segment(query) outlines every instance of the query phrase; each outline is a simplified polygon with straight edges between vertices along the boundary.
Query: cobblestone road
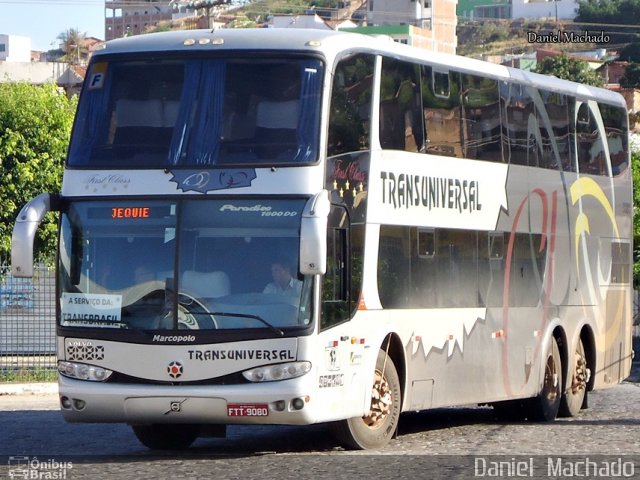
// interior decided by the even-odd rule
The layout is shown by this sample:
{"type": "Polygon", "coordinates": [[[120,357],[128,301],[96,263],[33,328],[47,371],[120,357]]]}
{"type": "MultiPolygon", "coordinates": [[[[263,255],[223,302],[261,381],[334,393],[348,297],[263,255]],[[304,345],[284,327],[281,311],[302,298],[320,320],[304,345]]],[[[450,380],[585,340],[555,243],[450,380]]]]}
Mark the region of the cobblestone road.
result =
{"type": "Polygon", "coordinates": [[[8,478],[9,472],[16,473],[14,463],[31,461],[26,478],[64,478],[47,476],[42,473],[61,473],[66,462],[71,462],[65,473],[68,479],[101,477],[118,478],[272,478],[367,478],[373,475],[389,478],[510,478],[520,476],[531,478],[612,478],[618,466],[622,478],[640,478],[640,378],[636,377],[611,389],[590,393],[589,408],[576,418],[560,419],[548,424],[497,422],[490,408],[453,408],[406,414],[401,418],[399,437],[382,451],[346,452],[337,446],[323,426],[295,427],[263,427],[231,426],[226,439],[199,439],[187,453],[152,454],[139,444],[128,427],[123,425],[66,424],[58,411],[56,394],[0,396],[0,478],[8,478]],[[580,466],[592,461],[595,475],[585,476],[571,464],[547,463],[561,456],[569,455],[580,466]],[[502,476],[491,474],[490,466],[497,461],[503,462],[502,476]]]}

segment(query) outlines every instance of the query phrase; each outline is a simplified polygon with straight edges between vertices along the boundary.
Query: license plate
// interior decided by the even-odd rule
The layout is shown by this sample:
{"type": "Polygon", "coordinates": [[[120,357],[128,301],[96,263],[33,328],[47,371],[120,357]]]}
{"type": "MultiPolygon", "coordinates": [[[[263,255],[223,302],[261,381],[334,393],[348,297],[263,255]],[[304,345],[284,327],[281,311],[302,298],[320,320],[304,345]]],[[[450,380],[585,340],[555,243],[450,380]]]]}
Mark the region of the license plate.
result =
{"type": "Polygon", "coordinates": [[[265,404],[227,404],[227,412],[228,416],[233,417],[259,417],[268,416],[268,406],[265,404]]]}

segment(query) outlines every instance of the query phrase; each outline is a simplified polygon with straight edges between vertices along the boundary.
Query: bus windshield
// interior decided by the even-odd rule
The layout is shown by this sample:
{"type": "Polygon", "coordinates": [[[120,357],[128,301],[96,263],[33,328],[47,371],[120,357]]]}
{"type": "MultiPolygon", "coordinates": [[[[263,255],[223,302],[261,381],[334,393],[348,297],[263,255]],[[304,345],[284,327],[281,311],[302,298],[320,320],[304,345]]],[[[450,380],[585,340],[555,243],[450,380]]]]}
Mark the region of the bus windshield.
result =
{"type": "Polygon", "coordinates": [[[288,327],[305,328],[311,325],[310,293],[312,276],[304,277],[298,274],[300,220],[305,201],[301,199],[273,200],[218,199],[212,200],[130,201],[83,201],[69,204],[62,212],[59,265],[61,326],[147,330],[204,329],[268,329],[281,336],[288,327]]]}
{"type": "Polygon", "coordinates": [[[145,168],[187,167],[238,164],[307,164],[317,161],[322,76],[323,68],[320,60],[308,58],[268,58],[256,56],[229,59],[219,58],[169,58],[110,60],[98,59],[91,65],[79,105],[68,158],[69,167],[110,168],[116,167],[145,168]]]}

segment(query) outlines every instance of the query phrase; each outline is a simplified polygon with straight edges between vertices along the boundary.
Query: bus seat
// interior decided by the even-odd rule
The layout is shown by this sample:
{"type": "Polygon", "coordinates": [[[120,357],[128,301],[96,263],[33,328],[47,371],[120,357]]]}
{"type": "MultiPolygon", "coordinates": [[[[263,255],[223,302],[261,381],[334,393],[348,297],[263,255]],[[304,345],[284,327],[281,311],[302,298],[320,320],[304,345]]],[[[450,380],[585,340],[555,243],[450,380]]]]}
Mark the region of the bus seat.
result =
{"type": "Polygon", "coordinates": [[[180,286],[180,290],[185,293],[189,293],[201,298],[215,298],[224,296],[230,294],[230,281],[228,276],[224,271],[202,272],[188,270],[183,273],[182,282],[180,286]]]}
{"type": "Polygon", "coordinates": [[[288,148],[293,148],[296,144],[297,140],[296,133],[298,118],[298,100],[282,101],[262,101],[257,105],[255,137],[256,143],[268,147],[263,149],[261,156],[266,156],[275,158],[288,148]]]}
{"type": "Polygon", "coordinates": [[[162,127],[162,121],[163,117],[162,110],[162,104],[160,100],[142,100],[120,99],[116,105],[116,122],[118,128],[125,127],[162,127]]]}
{"type": "Polygon", "coordinates": [[[298,121],[298,100],[291,100],[289,101],[262,101],[258,103],[256,117],[256,126],[261,128],[276,129],[296,129],[298,121]]]}
{"type": "Polygon", "coordinates": [[[163,113],[162,118],[162,128],[168,128],[173,129],[177,119],[180,106],[180,101],[164,101],[162,104],[162,109],[163,113]]]}
{"type": "Polygon", "coordinates": [[[120,99],[116,105],[116,128],[114,140],[114,144],[127,145],[154,144],[161,144],[164,142],[163,115],[163,106],[161,100],[142,100],[120,99]]]}

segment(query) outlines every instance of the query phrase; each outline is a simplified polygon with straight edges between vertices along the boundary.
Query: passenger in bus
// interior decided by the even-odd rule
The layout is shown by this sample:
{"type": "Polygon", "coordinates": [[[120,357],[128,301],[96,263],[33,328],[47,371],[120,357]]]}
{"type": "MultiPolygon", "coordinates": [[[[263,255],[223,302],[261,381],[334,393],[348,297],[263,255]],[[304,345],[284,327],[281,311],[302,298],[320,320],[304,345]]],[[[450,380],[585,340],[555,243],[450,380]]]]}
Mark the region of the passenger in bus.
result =
{"type": "Polygon", "coordinates": [[[299,298],[301,294],[302,282],[293,276],[292,272],[293,270],[292,263],[289,259],[282,257],[273,261],[271,265],[271,272],[273,281],[266,285],[263,291],[266,294],[279,294],[289,296],[295,298],[299,298]]]}

